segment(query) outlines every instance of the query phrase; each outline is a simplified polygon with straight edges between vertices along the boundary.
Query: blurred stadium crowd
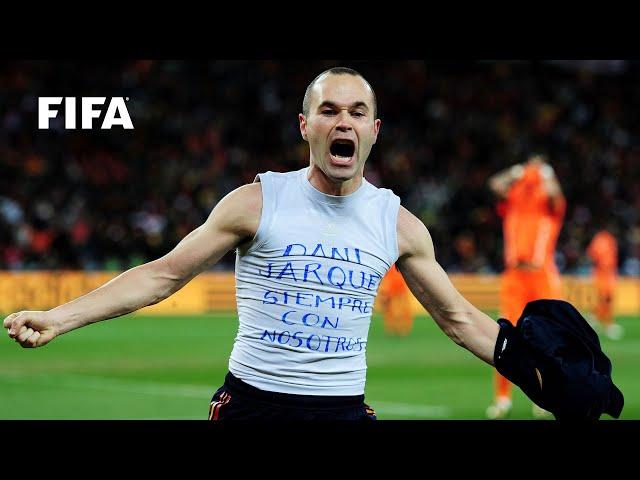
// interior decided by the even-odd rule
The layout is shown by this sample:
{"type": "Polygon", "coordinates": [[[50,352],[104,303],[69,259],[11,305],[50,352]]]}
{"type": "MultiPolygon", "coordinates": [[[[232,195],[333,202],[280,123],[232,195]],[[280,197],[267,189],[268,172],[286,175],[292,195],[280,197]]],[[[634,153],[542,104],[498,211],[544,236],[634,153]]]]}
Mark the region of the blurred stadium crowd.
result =
{"type": "MultiPolygon", "coordinates": [[[[174,247],[180,239],[203,222],[215,204],[229,191],[253,179],[258,171],[299,169],[308,164],[308,148],[300,137],[297,118],[306,86],[323,69],[338,65],[354,67],[368,79],[377,93],[382,129],[364,174],[373,184],[394,189],[406,207],[424,221],[433,236],[438,260],[450,272],[498,272],[502,270],[502,232],[495,201],[485,183],[490,174],[524,159],[532,151],[547,153],[567,197],[567,213],[558,244],[557,261],[563,273],[586,273],[591,267],[584,251],[595,230],[606,221],[614,222],[619,246],[619,271],[626,276],[640,274],[640,124],[636,119],[640,98],[640,69],[636,62],[615,62],[606,67],[564,62],[507,62],[335,61],[232,61],[12,62],[0,66],[0,269],[58,269],[119,270],[159,257],[174,247]],[[62,114],[51,121],[51,130],[37,130],[37,96],[129,96],[128,109],[136,130],[99,130],[65,130],[62,114]]],[[[230,253],[215,268],[233,268],[234,256],[230,253]]]]}

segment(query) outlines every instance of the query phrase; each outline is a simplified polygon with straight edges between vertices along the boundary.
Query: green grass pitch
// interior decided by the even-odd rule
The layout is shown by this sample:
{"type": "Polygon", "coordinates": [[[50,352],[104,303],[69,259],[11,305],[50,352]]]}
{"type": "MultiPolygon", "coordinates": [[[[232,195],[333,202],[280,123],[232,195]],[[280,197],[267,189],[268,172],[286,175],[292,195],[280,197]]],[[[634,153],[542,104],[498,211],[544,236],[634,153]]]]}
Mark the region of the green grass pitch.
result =
{"type": "MultiPolygon", "coordinates": [[[[186,317],[154,317],[130,316],[100,323],[69,333],[40,349],[23,349],[4,334],[0,339],[0,419],[206,419],[210,397],[223,381],[237,326],[236,316],[229,314],[186,317]]],[[[374,314],[367,349],[368,367],[366,401],[377,410],[379,419],[482,419],[493,394],[493,371],[489,366],[449,340],[428,316],[417,318],[412,333],[407,337],[390,337],[384,334],[380,317],[374,314]]],[[[625,329],[625,337],[617,342],[601,336],[602,347],[613,361],[613,379],[625,395],[625,407],[620,419],[640,419],[640,316],[621,317],[617,320],[625,329]]],[[[532,419],[530,401],[516,387],[511,419],[532,419]]]]}

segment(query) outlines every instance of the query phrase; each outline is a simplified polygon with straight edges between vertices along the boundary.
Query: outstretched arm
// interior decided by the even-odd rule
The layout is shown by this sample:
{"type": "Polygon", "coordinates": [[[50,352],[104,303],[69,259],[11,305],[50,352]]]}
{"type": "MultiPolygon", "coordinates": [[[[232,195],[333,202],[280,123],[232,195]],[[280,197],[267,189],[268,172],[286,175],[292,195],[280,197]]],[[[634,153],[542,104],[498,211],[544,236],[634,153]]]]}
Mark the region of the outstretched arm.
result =
{"type": "Polygon", "coordinates": [[[467,349],[487,363],[493,365],[494,350],[499,330],[498,324],[488,316],[476,308],[459,293],[435,258],[433,243],[427,229],[421,221],[401,206],[398,218],[397,227],[399,254],[397,265],[413,294],[431,315],[442,330],[456,343],[467,349]]]}
{"type": "Polygon", "coordinates": [[[3,326],[9,330],[9,335],[25,347],[38,347],[47,343],[57,336],[92,323],[120,316],[159,302],[176,292],[201,272],[219,260],[222,256],[242,242],[253,238],[258,227],[262,206],[261,187],[259,183],[242,186],[230,193],[218,203],[204,223],[185,237],[173,250],[161,258],[128,270],[96,289],[74,300],[45,312],[27,311],[14,313],[5,318],[3,326]]]}
{"type": "MultiPolygon", "coordinates": [[[[592,352],[584,353],[569,350],[563,354],[554,351],[552,360],[547,352],[543,352],[522,334],[522,330],[502,318],[495,322],[464,299],[451,283],[445,273],[435,260],[433,245],[426,228],[416,217],[401,206],[397,225],[399,254],[398,265],[412,292],[433,317],[442,330],[457,343],[497,369],[504,376],[519,387],[536,404],[552,412],[557,419],[578,420],[595,420],[604,412],[618,418],[624,404],[624,397],[615,385],[594,387],[595,382],[590,376],[583,373],[566,377],[568,371],[581,361],[580,372],[584,370],[583,365],[593,361],[592,352]],[[564,360],[573,367],[564,367],[564,360]],[[564,359],[558,363],[558,355],[564,359]]],[[[543,302],[556,302],[565,303],[563,315],[571,315],[565,312],[576,309],[564,302],[543,299],[543,302]]],[[[561,334],[552,341],[564,346],[567,341],[561,334]]],[[[551,312],[539,314],[554,316],[551,312]]]]}

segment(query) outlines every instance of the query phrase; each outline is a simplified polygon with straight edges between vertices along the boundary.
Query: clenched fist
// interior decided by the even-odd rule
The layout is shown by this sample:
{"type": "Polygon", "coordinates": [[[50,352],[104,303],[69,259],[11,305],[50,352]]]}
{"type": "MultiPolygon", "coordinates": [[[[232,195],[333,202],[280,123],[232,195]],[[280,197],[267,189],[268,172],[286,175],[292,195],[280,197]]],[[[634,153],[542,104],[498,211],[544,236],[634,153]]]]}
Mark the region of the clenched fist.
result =
{"type": "Polygon", "coordinates": [[[42,346],[48,343],[58,335],[53,321],[48,318],[48,313],[44,311],[22,311],[11,314],[4,319],[3,325],[8,331],[9,337],[15,339],[23,348],[33,348],[42,346]]]}

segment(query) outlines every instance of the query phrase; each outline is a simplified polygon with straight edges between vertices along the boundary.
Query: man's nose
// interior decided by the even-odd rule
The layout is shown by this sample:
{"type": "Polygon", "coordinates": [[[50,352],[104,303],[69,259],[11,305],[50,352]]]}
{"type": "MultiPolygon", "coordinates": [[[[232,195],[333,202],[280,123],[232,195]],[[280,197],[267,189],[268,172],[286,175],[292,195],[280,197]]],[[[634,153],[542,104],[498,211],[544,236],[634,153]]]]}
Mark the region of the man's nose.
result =
{"type": "Polygon", "coordinates": [[[338,122],[336,126],[336,129],[341,132],[346,132],[351,130],[352,128],[350,121],[349,113],[344,111],[342,111],[339,115],[338,122]]]}

